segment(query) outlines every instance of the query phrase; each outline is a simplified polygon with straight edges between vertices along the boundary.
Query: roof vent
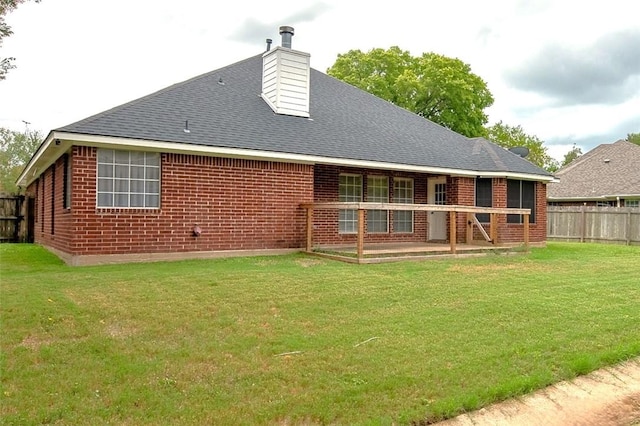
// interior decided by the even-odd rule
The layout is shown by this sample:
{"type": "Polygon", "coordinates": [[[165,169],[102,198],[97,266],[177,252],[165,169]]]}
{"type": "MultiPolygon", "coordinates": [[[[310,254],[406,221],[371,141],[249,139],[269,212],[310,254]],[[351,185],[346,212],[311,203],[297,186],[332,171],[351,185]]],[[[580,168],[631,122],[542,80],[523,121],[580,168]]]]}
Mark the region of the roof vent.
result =
{"type": "Polygon", "coordinates": [[[604,163],[608,164],[609,162],[610,164],[610,160],[611,159],[608,158],[604,159],[604,163]]]}
{"type": "Polygon", "coordinates": [[[279,29],[279,33],[282,37],[282,47],[289,48],[293,47],[292,46],[292,37],[294,34],[294,28],[289,26],[281,26],[279,29]]]}
{"type": "Polygon", "coordinates": [[[272,39],[268,38],[266,40],[266,51],[270,51],[271,49],[272,39]]]}

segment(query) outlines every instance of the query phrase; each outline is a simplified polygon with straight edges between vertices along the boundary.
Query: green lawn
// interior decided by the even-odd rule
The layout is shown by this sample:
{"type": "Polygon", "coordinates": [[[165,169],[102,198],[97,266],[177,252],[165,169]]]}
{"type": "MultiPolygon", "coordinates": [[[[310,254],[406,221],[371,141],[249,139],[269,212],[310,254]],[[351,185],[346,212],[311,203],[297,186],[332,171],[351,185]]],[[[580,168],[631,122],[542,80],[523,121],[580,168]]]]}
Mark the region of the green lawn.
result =
{"type": "Polygon", "coordinates": [[[404,424],[436,421],[640,354],[640,246],[549,243],[548,247],[523,255],[369,265],[348,264],[302,255],[68,268],[41,247],[26,245],[1,245],[1,356],[0,423],[5,424],[247,424],[404,424]]]}

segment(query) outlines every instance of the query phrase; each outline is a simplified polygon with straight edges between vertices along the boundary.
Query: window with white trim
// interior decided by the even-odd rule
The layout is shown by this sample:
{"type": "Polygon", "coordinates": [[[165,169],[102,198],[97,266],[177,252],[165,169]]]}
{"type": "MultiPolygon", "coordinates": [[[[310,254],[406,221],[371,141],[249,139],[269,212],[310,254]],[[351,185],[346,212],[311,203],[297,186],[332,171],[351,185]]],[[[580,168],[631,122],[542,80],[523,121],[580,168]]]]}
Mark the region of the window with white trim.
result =
{"type": "MultiPolygon", "coordinates": [[[[357,175],[341,174],[339,177],[339,202],[362,202],[362,175],[357,175]]],[[[358,228],[358,210],[347,210],[341,209],[339,212],[339,233],[356,233],[358,228]]]]}
{"type": "Polygon", "coordinates": [[[98,149],[97,154],[97,207],[104,208],[114,207],[121,208],[160,208],[160,153],[98,149]]]}
{"type": "MultiPolygon", "coordinates": [[[[394,203],[409,204],[414,204],[414,181],[410,178],[393,178],[394,185],[393,198],[394,203]]],[[[399,233],[413,233],[414,213],[413,211],[393,211],[393,231],[399,233]]]]}
{"type": "MultiPolygon", "coordinates": [[[[516,180],[507,179],[507,208],[526,208],[531,210],[531,213],[529,217],[529,223],[535,223],[535,182],[532,181],[516,180]]],[[[523,215],[511,214],[507,214],[507,223],[523,223],[523,215]]]]}
{"type": "Polygon", "coordinates": [[[634,208],[639,208],[640,206],[640,200],[630,200],[626,199],[624,202],[625,207],[634,208]]]}
{"type": "Polygon", "coordinates": [[[65,154],[64,158],[63,193],[63,206],[66,210],[71,208],[71,172],[72,174],[71,165],[71,159],[69,154],[65,154]]]}
{"type": "MultiPolygon", "coordinates": [[[[389,201],[389,186],[388,177],[384,176],[367,176],[367,202],[388,203],[389,201]]],[[[384,233],[388,232],[388,210],[367,210],[367,232],[372,233],[384,233]]]]}

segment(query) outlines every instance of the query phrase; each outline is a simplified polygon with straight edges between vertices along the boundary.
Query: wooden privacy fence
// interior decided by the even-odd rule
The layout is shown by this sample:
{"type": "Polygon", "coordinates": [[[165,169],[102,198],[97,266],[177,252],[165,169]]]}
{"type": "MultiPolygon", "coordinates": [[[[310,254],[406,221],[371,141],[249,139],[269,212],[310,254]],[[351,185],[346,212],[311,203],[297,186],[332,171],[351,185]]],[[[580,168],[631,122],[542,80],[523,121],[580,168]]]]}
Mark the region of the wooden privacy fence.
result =
{"type": "Polygon", "coordinates": [[[0,195],[0,242],[33,242],[33,208],[34,204],[32,198],[28,198],[22,195],[16,196],[0,195]]]}
{"type": "Polygon", "coordinates": [[[630,245],[640,244],[640,209],[636,208],[592,207],[585,206],[567,207],[549,206],[547,211],[548,215],[547,222],[547,239],[573,240],[583,242],[612,242],[630,245]]]}

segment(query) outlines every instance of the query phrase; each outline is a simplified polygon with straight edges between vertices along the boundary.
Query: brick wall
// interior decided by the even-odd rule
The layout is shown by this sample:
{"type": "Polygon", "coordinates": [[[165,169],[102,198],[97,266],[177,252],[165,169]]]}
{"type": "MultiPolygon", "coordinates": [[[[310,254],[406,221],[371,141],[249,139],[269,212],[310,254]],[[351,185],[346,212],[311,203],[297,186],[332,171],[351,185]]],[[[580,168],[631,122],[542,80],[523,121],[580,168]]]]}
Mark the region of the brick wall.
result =
{"type": "MultiPolygon", "coordinates": [[[[161,209],[96,208],[96,148],[74,146],[70,157],[72,172],[71,210],[63,209],[63,160],[56,161],[54,206],[55,212],[55,233],[51,232],[51,168],[40,178],[35,241],[74,255],[183,252],[194,251],[293,248],[305,247],[305,215],[299,204],[313,200],[313,166],[305,165],[176,154],[162,154],[161,177],[161,209]],[[197,224],[203,232],[197,237],[193,235],[193,229],[197,224]]],[[[35,182],[28,189],[35,192],[35,182]]]]}
{"type": "Polygon", "coordinates": [[[65,157],[61,157],[52,165],[34,182],[27,188],[26,193],[35,199],[34,238],[35,242],[64,251],[70,246],[72,239],[72,224],[73,219],[69,209],[64,208],[65,157]]]}
{"type": "MultiPolygon", "coordinates": [[[[366,201],[368,175],[389,177],[389,199],[393,201],[393,178],[413,178],[415,203],[427,203],[427,179],[436,175],[384,171],[321,165],[307,165],[162,153],[161,184],[161,209],[96,208],[96,148],[74,146],[68,155],[72,170],[71,191],[71,209],[64,209],[64,188],[65,162],[63,156],[28,187],[27,192],[36,198],[35,241],[73,255],[186,252],[197,251],[302,248],[305,244],[305,211],[298,206],[304,202],[338,201],[339,173],[360,174],[363,178],[363,194],[366,201]],[[196,224],[203,232],[197,237],[192,234],[196,224]]],[[[315,210],[314,215],[314,244],[354,243],[357,235],[338,233],[338,210],[315,210]]],[[[427,241],[427,212],[414,212],[414,233],[393,233],[393,212],[389,213],[389,233],[366,233],[366,242],[410,242],[427,241]]],[[[475,178],[447,177],[447,204],[475,205],[475,178]]],[[[546,240],[546,185],[538,183],[536,187],[537,208],[536,223],[530,225],[531,242],[546,240]]],[[[499,242],[523,241],[523,224],[506,224],[506,216],[499,216],[499,242]]],[[[494,207],[506,207],[506,179],[493,179],[494,207]]],[[[458,214],[456,224],[459,243],[465,240],[466,215],[458,214]]]]}
{"type": "MultiPolygon", "coordinates": [[[[363,183],[363,201],[367,201],[367,176],[387,176],[389,180],[389,201],[393,201],[393,178],[411,178],[414,182],[414,203],[427,203],[427,174],[394,172],[377,170],[321,165],[315,165],[314,192],[315,202],[339,202],[339,177],[340,173],[361,175],[363,183]]],[[[314,210],[314,244],[328,244],[355,243],[357,239],[357,234],[342,234],[338,232],[338,210],[325,210],[314,210]]],[[[365,217],[365,238],[367,242],[409,242],[426,241],[427,216],[425,212],[414,212],[414,233],[399,233],[393,232],[393,212],[389,212],[389,233],[366,233],[366,213],[365,217]]]]}

